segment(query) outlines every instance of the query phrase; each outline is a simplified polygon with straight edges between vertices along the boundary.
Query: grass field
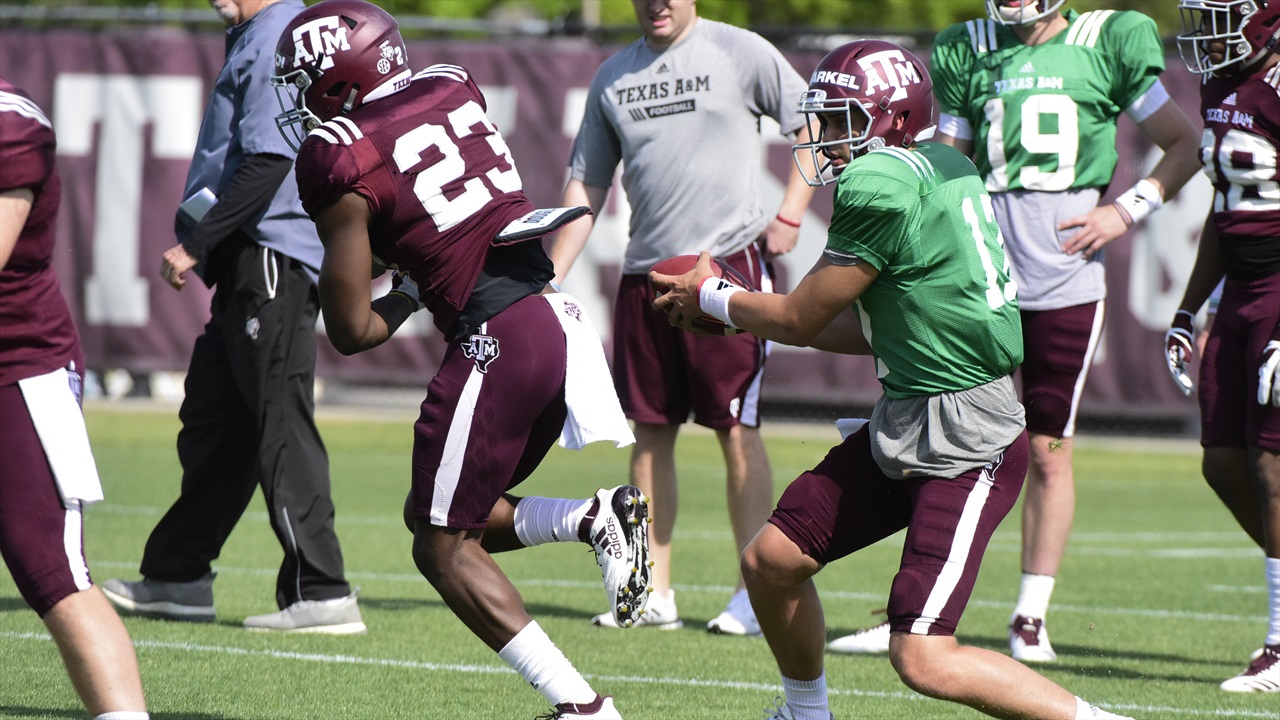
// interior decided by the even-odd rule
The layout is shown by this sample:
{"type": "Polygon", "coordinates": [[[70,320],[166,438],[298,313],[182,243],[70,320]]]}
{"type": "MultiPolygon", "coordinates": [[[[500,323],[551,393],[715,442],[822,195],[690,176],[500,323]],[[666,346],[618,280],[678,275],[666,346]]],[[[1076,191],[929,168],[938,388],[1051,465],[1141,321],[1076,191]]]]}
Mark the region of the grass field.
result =
{"type": "MultiPolygon", "coordinates": [[[[244,616],[275,610],[272,591],[280,554],[258,497],[215,564],[217,624],[193,625],[127,617],[154,718],[195,720],[349,718],[505,719],[534,717],[548,709],[542,698],[463,628],[413,566],[399,510],[408,485],[410,422],[325,416],[321,426],[331,457],[338,527],[350,580],[359,586],[368,635],[346,638],[252,634],[239,627],[244,616]]],[[[1238,672],[1261,641],[1267,617],[1260,556],[1201,480],[1196,446],[1104,442],[1085,436],[1077,449],[1078,510],[1075,530],[1051,609],[1050,628],[1061,661],[1043,672],[1086,699],[1139,718],[1280,718],[1280,695],[1232,696],[1216,689],[1221,680],[1238,672]]],[[[723,497],[722,464],[712,435],[689,431],[680,440],[681,502],[673,573],[685,629],[677,632],[592,628],[588,617],[605,609],[598,570],[588,549],[579,544],[546,546],[498,556],[535,617],[600,692],[612,694],[625,717],[681,720],[758,718],[780,689],[776,668],[762,639],[710,636],[702,628],[729,598],[736,568],[723,497]]],[[[146,536],[177,493],[176,409],[148,412],[97,405],[86,412],[108,501],[89,510],[86,522],[89,562],[95,578],[135,577],[146,536]]],[[[43,625],[21,600],[6,570],[0,572],[0,718],[80,718],[82,712],[43,625]]],[[[977,712],[919,697],[901,685],[884,657],[827,656],[833,713],[840,719],[975,718],[977,712]]],[[[867,624],[885,597],[901,541],[893,538],[828,568],[818,578],[831,638],[867,624]]],[[[1019,525],[1015,509],[994,539],[959,635],[964,642],[1005,651],[1005,628],[1018,587],[1019,525]]],[[[582,497],[625,478],[627,453],[598,444],[579,454],[555,449],[523,493],[582,497]]],[[[836,438],[835,429],[766,427],[777,489],[820,458],[836,438]]]]}

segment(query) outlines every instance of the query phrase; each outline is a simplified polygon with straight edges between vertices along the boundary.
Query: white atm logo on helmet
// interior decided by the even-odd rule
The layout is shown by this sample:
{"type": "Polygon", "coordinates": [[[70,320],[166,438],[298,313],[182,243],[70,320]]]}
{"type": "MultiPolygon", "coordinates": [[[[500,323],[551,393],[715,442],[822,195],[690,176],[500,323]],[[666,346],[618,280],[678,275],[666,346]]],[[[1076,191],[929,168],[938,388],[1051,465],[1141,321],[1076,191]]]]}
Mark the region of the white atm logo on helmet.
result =
{"type": "Polygon", "coordinates": [[[871,95],[890,88],[894,89],[893,95],[888,99],[892,102],[907,98],[906,86],[922,83],[922,79],[915,66],[906,59],[901,51],[894,49],[872,53],[858,59],[859,66],[865,74],[867,85],[864,94],[871,95]]]}
{"type": "Polygon", "coordinates": [[[299,26],[292,32],[295,46],[294,67],[313,63],[320,59],[319,69],[326,70],[333,66],[332,55],[338,51],[351,50],[347,37],[347,27],[335,16],[316,19],[299,26]]]}

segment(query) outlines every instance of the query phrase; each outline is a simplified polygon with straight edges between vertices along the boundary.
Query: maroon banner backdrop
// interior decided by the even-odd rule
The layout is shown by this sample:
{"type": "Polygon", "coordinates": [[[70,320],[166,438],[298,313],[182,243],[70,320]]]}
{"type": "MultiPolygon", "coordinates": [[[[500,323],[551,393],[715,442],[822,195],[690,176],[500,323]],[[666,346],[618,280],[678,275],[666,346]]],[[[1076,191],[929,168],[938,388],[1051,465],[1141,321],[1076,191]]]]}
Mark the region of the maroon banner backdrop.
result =
{"type": "MultiPolygon", "coordinates": [[[[174,243],[172,227],[207,94],[222,62],[223,40],[220,33],[135,27],[95,31],[0,29],[0,73],[30,93],[54,121],[59,140],[59,169],[64,187],[58,268],[82,334],[89,363],[93,369],[125,368],[133,372],[184,371],[192,344],[207,318],[209,291],[197,282],[176,293],[157,275],[162,253],[174,243]]],[[[1110,291],[1106,335],[1091,372],[1081,415],[1192,418],[1195,404],[1174,391],[1161,358],[1163,332],[1180,298],[1211,193],[1204,178],[1198,178],[1140,229],[1107,248],[1110,291]]],[[[442,61],[465,66],[486,92],[491,116],[509,141],[527,192],[538,205],[557,205],[570,145],[581,116],[585,92],[599,63],[617,49],[574,40],[410,43],[410,57],[415,68],[442,61]]],[[[763,390],[768,400],[868,406],[880,393],[869,360],[776,347],[763,390]]],[[[357,357],[342,358],[321,338],[320,377],[342,381],[426,386],[444,346],[426,317],[416,317],[387,345],[357,357]]],[[[583,301],[609,343],[610,306],[626,235],[628,208],[618,184],[565,288],[583,301]]],[[[803,225],[800,246],[778,264],[782,279],[802,277],[819,255],[830,210],[830,191],[821,189],[803,225]]],[[[766,207],[777,207],[791,162],[789,146],[768,119],[760,148],[722,147],[717,152],[759,152],[774,176],[761,193],[766,207]]],[[[1130,186],[1159,156],[1134,124],[1123,118],[1118,139],[1123,153],[1111,194],[1130,186]]],[[[1197,114],[1197,82],[1173,56],[1164,82],[1193,119],[1197,114]]],[[[787,53],[803,76],[818,62],[820,51],[787,53]]],[[[718,143],[716,128],[707,127],[707,143],[718,143]]]]}

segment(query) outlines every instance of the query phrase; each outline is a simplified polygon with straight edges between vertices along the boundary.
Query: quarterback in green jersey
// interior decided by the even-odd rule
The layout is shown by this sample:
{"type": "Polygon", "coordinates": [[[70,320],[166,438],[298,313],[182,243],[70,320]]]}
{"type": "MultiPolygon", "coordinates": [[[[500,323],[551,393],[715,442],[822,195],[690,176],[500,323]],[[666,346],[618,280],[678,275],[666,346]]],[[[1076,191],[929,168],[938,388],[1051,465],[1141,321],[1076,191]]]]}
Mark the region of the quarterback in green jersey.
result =
{"type": "Polygon", "coordinates": [[[1197,170],[1198,133],[1181,109],[1170,99],[1159,78],[1164,69],[1164,52],[1154,21],[1139,12],[1100,10],[1082,13],[1062,8],[1065,0],[987,0],[988,17],[955,24],[938,35],[931,62],[940,113],[938,139],[972,157],[990,193],[1018,287],[1025,355],[1020,374],[1032,457],[1022,518],[1022,585],[1008,630],[1011,654],[1024,662],[1056,661],[1044,623],[1056,575],[1066,547],[1074,515],[1073,438],[1080,400],[1103,326],[1106,286],[1101,250],[1178,191],[1197,170]],[[1115,145],[1117,117],[1123,113],[1135,121],[1148,138],[1165,152],[1149,175],[1108,203],[1099,204],[1112,180],[1118,157],[1115,145]]]}
{"type": "Polygon", "coordinates": [[[1017,295],[990,200],[974,164],[952,147],[916,142],[934,133],[932,83],[922,61],[893,43],[862,39],[831,51],[815,70],[800,107],[816,140],[794,146],[798,166],[819,169],[809,184],[836,183],[834,210],[823,255],[789,295],[747,291],[711,274],[711,256],[703,252],[696,268],[679,277],[650,272],[650,281],[665,292],[653,303],[673,324],[690,331],[704,315],[770,340],[836,352],[873,355],[884,391],[869,421],[788,486],[769,520],[742,555],[742,571],[753,608],[780,670],[786,699],[768,715],[778,720],[830,720],[823,659],[825,632],[822,607],[812,577],[825,566],[906,528],[902,560],[889,594],[890,660],[905,684],[923,694],[969,706],[992,716],[1053,719],[1116,718],[1005,655],[958,644],[954,633],[972,592],[986,546],[999,523],[1015,504],[1027,470],[1028,450],[1024,416],[1010,376],[1023,357],[1017,295]]]}

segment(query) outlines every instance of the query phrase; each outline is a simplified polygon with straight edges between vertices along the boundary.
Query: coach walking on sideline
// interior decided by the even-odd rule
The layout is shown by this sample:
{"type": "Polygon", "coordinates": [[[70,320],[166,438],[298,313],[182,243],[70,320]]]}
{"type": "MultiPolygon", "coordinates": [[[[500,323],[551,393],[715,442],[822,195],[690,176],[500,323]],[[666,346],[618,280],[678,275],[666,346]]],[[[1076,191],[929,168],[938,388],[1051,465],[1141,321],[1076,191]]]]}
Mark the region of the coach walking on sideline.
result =
{"type": "Polygon", "coordinates": [[[24,600],[41,617],[59,649],[72,684],[88,711],[99,720],[147,720],[148,716],[135,654],[126,628],[90,579],[83,547],[82,506],[104,499],[80,408],[84,364],[79,336],[52,265],[56,221],[61,191],[54,164],[56,142],[51,121],[26,93],[0,77],[0,407],[0,552],[24,600]]]}
{"type": "Polygon", "coordinates": [[[141,565],[141,582],[107,581],[103,588],[110,600],[124,610],[176,620],[213,621],[212,564],[260,484],[268,507],[271,525],[285,553],[275,589],[279,612],[246,618],[245,627],[263,630],[304,630],[337,634],[362,633],[366,629],[344,571],[334,524],[327,454],[314,422],[315,324],[319,307],[315,283],[323,247],[301,206],[293,173],[294,152],[275,127],[279,105],[270,83],[277,41],[283,29],[304,7],[302,0],[209,0],[228,25],[226,61],[210,95],[177,220],[180,243],[164,253],[160,275],[179,291],[191,269],[214,290],[210,319],[194,347],[186,383],[177,448],[183,471],[180,496],[149,537],[141,565]]]}
{"type": "MultiPolygon", "coordinates": [[[[755,336],[702,338],[678,332],[648,306],[653,297],[645,274],[660,259],[707,250],[767,289],[772,288],[768,260],[795,247],[801,220],[814,192],[793,169],[781,207],[772,217],[759,208],[758,196],[764,170],[760,158],[759,117],[774,117],[789,138],[803,127],[793,107],[805,90],[805,82],[775,48],[755,33],[697,17],[695,0],[632,0],[644,37],[607,60],[595,75],[570,161],[571,177],[562,196],[563,206],[588,205],[597,215],[606,201],[616,166],[623,162],[623,182],[631,208],[631,224],[613,322],[615,381],[626,417],[635,422],[636,441],[631,458],[631,480],[651,498],[654,590],[641,626],[667,628],[681,627],[671,583],[671,547],[678,497],[674,450],[680,426],[689,419],[716,432],[726,462],[728,507],[737,550],[741,551],[765,522],[773,500],[772,473],[759,430],[758,404],[767,345],[755,336]]],[[[739,635],[760,633],[741,580],[725,611],[708,623],[708,631],[739,635]]],[[[594,221],[583,218],[561,232],[550,253],[561,282],[588,240],[594,221]]],[[[594,617],[595,624],[611,625],[609,612],[594,617]]]]}

